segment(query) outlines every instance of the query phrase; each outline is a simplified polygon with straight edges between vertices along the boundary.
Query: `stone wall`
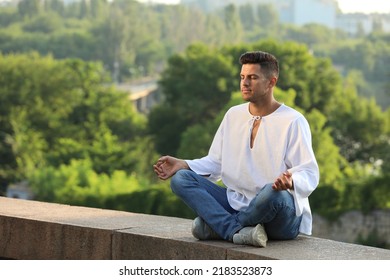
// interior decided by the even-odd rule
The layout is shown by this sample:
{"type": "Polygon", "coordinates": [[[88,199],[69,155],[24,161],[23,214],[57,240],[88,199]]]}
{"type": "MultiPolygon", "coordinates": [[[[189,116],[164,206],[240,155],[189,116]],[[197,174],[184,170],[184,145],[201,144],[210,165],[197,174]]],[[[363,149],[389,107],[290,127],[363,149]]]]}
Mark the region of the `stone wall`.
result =
{"type": "Polygon", "coordinates": [[[390,245],[390,210],[382,210],[380,211],[374,211],[366,215],[365,215],[359,211],[351,211],[344,214],[335,221],[330,221],[318,215],[313,214],[313,236],[344,242],[352,243],[356,243],[359,238],[365,240],[374,234],[379,242],[385,244],[390,245]]]}
{"type": "Polygon", "coordinates": [[[192,220],[172,217],[158,216],[66,205],[0,197],[0,259],[35,260],[181,260],[191,259],[210,260],[335,260],[390,260],[390,250],[314,237],[300,236],[296,239],[284,241],[274,240],[269,241],[266,248],[236,245],[230,242],[218,240],[202,241],[196,240],[191,233],[192,220]]]}

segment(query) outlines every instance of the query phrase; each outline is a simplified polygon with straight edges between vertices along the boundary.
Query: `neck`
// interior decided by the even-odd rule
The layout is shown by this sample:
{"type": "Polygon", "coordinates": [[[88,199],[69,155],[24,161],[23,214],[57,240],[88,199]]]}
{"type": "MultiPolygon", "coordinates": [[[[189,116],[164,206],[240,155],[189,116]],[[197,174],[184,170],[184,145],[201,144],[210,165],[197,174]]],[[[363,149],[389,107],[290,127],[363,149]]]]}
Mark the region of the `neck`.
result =
{"type": "Polygon", "coordinates": [[[273,99],[268,103],[264,104],[264,103],[261,104],[250,102],[249,107],[249,111],[252,115],[257,116],[264,116],[268,115],[272,113],[276,110],[281,106],[281,103],[273,99]]]}

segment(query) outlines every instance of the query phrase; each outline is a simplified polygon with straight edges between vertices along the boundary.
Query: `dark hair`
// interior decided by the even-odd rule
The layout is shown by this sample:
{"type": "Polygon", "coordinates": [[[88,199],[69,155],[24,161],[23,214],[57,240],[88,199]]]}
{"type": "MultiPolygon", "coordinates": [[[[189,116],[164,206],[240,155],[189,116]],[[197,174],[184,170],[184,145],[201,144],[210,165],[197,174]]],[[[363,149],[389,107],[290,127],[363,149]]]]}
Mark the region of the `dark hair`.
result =
{"type": "Polygon", "coordinates": [[[261,66],[261,70],[268,78],[272,75],[274,75],[277,79],[279,75],[279,65],[277,59],[271,54],[266,52],[258,51],[250,51],[252,52],[247,52],[241,55],[239,60],[241,64],[258,64],[261,66]]]}

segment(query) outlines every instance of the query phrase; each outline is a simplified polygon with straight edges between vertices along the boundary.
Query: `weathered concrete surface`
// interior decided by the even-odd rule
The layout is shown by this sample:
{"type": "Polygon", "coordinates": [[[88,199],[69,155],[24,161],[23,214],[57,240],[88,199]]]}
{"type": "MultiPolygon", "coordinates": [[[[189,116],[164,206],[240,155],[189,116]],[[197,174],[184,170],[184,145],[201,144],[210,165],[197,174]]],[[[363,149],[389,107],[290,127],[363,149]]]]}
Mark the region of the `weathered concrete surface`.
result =
{"type": "Polygon", "coordinates": [[[192,220],[170,217],[140,214],[108,210],[22,200],[0,197],[0,258],[23,259],[53,259],[57,260],[70,259],[78,260],[97,259],[165,259],[169,260],[176,259],[267,259],[300,260],[310,259],[317,260],[364,260],[375,259],[390,260],[390,250],[333,241],[324,239],[302,236],[290,241],[270,241],[266,248],[256,248],[248,246],[240,246],[224,241],[199,241],[192,237],[190,230],[192,220]]]}

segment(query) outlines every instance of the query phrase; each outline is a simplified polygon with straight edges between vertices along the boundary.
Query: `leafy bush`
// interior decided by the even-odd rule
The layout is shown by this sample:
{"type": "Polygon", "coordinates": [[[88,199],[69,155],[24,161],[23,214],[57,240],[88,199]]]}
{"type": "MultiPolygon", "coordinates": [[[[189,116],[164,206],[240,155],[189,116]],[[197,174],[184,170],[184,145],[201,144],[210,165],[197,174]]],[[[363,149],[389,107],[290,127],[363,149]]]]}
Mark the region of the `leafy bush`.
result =
{"type": "Polygon", "coordinates": [[[339,190],[335,189],[334,187],[325,185],[317,188],[311,195],[309,199],[310,199],[310,204],[313,212],[317,213],[322,216],[331,219],[337,217],[340,210],[340,202],[342,194],[339,190]]]}
{"type": "Polygon", "coordinates": [[[36,171],[28,178],[37,200],[47,201],[67,204],[80,205],[86,205],[100,208],[104,206],[105,200],[108,197],[131,192],[144,187],[139,185],[139,182],[135,175],[127,175],[125,171],[115,170],[110,176],[104,173],[99,174],[93,170],[93,166],[91,160],[72,160],[68,166],[64,164],[56,168],[50,166],[36,171]]]}
{"type": "Polygon", "coordinates": [[[109,197],[106,201],[105,208],[124,211],[157,215],[171,216],[185,218],[195,218],[195,213],[178,198],[172,193],[168,187],[153,187],[155,188],[144,190],[139,190],[132,192],[109,197]]]}

